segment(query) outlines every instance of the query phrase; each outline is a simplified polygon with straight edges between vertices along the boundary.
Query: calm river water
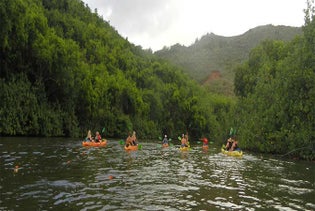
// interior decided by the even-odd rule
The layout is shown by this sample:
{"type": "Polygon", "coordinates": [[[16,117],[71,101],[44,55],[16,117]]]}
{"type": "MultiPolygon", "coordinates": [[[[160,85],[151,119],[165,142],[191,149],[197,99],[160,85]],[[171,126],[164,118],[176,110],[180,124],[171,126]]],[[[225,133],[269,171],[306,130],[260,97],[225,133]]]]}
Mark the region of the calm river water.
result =
{"type": "Polygon", "coordinates": [[[199,146],[193,146],[193,150],[186,152],[180,152],[176,144],[172,147],[163,149],[158,145],[159,141],[142,141],[142,150],[126,152],[117,140],[110,140],[107,146],[103,148],[87,148],[81,146],[81,141],[72,139],[6,138],[0,138],[0,210],[167,210],[315,210],[315,164],[311,162],[283,160],[267,157],[257,156],[245,153],[243,158],[238,158],[226,156],[220,153],[220,149],[211,147],[206,152],[199,146]]]}

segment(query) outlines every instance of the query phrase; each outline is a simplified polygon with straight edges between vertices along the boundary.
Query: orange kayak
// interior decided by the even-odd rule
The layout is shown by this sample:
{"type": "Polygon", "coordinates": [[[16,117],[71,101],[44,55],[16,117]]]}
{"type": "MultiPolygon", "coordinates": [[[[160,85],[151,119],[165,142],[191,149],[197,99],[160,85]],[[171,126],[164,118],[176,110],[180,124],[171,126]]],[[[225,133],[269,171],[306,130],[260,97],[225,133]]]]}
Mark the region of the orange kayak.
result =
{"type": "Polygon", "coordinates": [[[96,142],[84,141],[82,142],[82,146],[85,146],[98,147],[106,146],[107,142],[107,141],[106,139],[102,139],[102,141],[100,142],[96,142]]]}
{"type": "Polygon", "coordinates": [[[124,146],[124,149],[129,151],[130,150],[138,150],[138,145],[130,145],[127,147],[128,146],[124,146]]]}
{"type": "Polygon", "coordinates": [[[163,148],[169,147],[169,144],[165,143],[163,144],[162,145],[163,148]]]}

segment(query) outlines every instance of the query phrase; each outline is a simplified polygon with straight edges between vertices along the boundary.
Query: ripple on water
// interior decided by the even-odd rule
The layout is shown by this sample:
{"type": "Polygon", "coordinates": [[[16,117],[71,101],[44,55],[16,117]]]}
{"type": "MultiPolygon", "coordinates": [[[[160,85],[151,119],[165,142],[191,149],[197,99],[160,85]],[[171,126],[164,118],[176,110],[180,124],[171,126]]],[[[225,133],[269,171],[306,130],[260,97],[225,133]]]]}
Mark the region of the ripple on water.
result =
{"type": "Polygon", "coordinates": [[[294,195],[299,194],[297,195],[302,195],[308,193],[310,193],[314,191],[314,189],[308,188],[295,187],[287,185],[283,185],[282,184],[278,185],[278,186],[280,190],[280,191],[290,193],[288,194],[294,195]]]}
{"type": "Polygon", "coordinates": [[[216,201],[211,200],[207,200],[207,204],[208,203],[217,207],[218,208],[235,209],[244,209],[245,207],[241,205],[238,205],[234,203],[230,202],[225,199],[224,200],[220,199],[218,200],[214,200],[216,201]]]}
{"type": "MultiPolygon", "coordinates": [[[[223,155],[214,149],[209,149],[207,153],[202,152],[201,148],[196,147],[191,151],[182,153],[176,148],[163,149],[156,147],[156,143],[144,143],[142,150],[127,153],[118,142],[110,142],[106,148],[85,148],[78,144],[61,142],[61,144],[46,144],[30,146],[31,151],[23,150],[7,148],[0,152],[1,163],[1,169],[10,169],[4,172],[6,177],[0,177],[1,200],[0,198],[1,209],[14,210],[16,200],[28,204],[31,208],[35,202],[43,209],[57,209],[76,208],[80,210],[217,210],[258,210],[262,209],[295,210],[315,210],[315,206],[311,198],[314,194],[313,181],[309,173],[313,171],[312,165],[307,172],[309,177],[304,180],[303,173],[294,170],[296,163],[280,161],[275,159],[265,159],[247,154],[242,158],[235,158],[223,155]],[[17,161],[23,161],[18,173],[14,174],[12,169],[17,161]],[[288,175],[287,172],[295,172],[288,175]],[[13,182],[7,185],[7,181],[13,182]]],[[[306,169],[302,165],[300,169],[306,169]]]]}
{"type": "Polygon", "coordinates": [[[32,184],[25,185],[19,188],[23,191],[22,192],[19,196],[18,200],[24,200],[30,198],[48,199],[46,200],[53,199],[58,201],[54,203],[56,204],[60,204],[60,203],[69,201],[69,197],[73,199],[73,194],[70,194],[71,191],[80,189],[81,188],[85,185],[80,182],[70,182],[66,180],[49,181],[45,180],[41,180],[33,184],[32,184]],[[56,190],[59,190],[56,196],[55,194],[56,190]]]}

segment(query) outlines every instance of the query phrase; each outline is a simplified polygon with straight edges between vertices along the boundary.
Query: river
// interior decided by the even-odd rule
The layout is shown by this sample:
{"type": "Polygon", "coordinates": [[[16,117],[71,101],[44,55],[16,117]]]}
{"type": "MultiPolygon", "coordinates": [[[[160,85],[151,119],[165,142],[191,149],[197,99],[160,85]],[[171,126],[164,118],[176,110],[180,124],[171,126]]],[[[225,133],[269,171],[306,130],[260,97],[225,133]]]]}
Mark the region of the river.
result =
{"type": "Polygon", "coordinates": [[[203,150],[200,146],[192,145],[192,150],[185,152],[178,150],[177,141],[173,147],[162,149],[158,141],[140,140],[143,149],[136,151],[126,152],[117,140],[109,140],[107,146],[102,148],[92,148],[82,147],[79,139],[52,138],[0,138],[0,210],[168,210],[315,210],[315,166],[314,162],[285,160],[268,156],[254,155],[245,152],[242,158],[230,157],[220,153],[220,149],[210,145],[209,150],[203,150]]]}

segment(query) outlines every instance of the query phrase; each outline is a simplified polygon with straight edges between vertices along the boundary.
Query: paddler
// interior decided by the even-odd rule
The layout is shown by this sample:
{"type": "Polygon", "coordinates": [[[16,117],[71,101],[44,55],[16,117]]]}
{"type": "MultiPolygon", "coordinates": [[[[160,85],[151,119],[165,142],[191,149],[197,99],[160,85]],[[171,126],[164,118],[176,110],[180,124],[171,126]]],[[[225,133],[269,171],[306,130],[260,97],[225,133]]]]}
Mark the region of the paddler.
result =
{"type": "Polygon", "coordinates": [[[167,145],[168,144],[168,140],[167,135],[164,135],[164,138],[162,142],[163,145],[167,145]]]}
{"type": "Polygon", "coordinates": [[[188,147],[188,142],[184,134],[182,134],[181,145],[181,147],[188,147]]]}
{"type": "Polygon", "coordinates": [[[95,137],[95,142],[101,142],[102,139],[100,134],[97,130],[95,137]]]}
{"type": "Polygon", "coordinates": [[[88,130],[87,137],[86,136],[86,141],[92,141],[93,139],[91,134],[91,130],[88,130]]]}
{"type": "Polygon", "coordinates": [[[130,131],[128,134],[127,140],[126,138],[125,146],[128,147],[131,145],[134,145],[132,143],[134,142],[132,141],[132,139],[133,141],[132,136],[130,131]]]}
{"type": "Polygon", "coordinates": [[[136,132],[134,130],[133,133],[131,137],[132,141],[132,145],[137,145],[136,140],[137,140],[136,136],[136,132]]]}
{"type": "Polygon", "coordinates": [[[205,136],[203,139],[202,137],[203,146],[208,146],[208,140],[205,136]]]}

